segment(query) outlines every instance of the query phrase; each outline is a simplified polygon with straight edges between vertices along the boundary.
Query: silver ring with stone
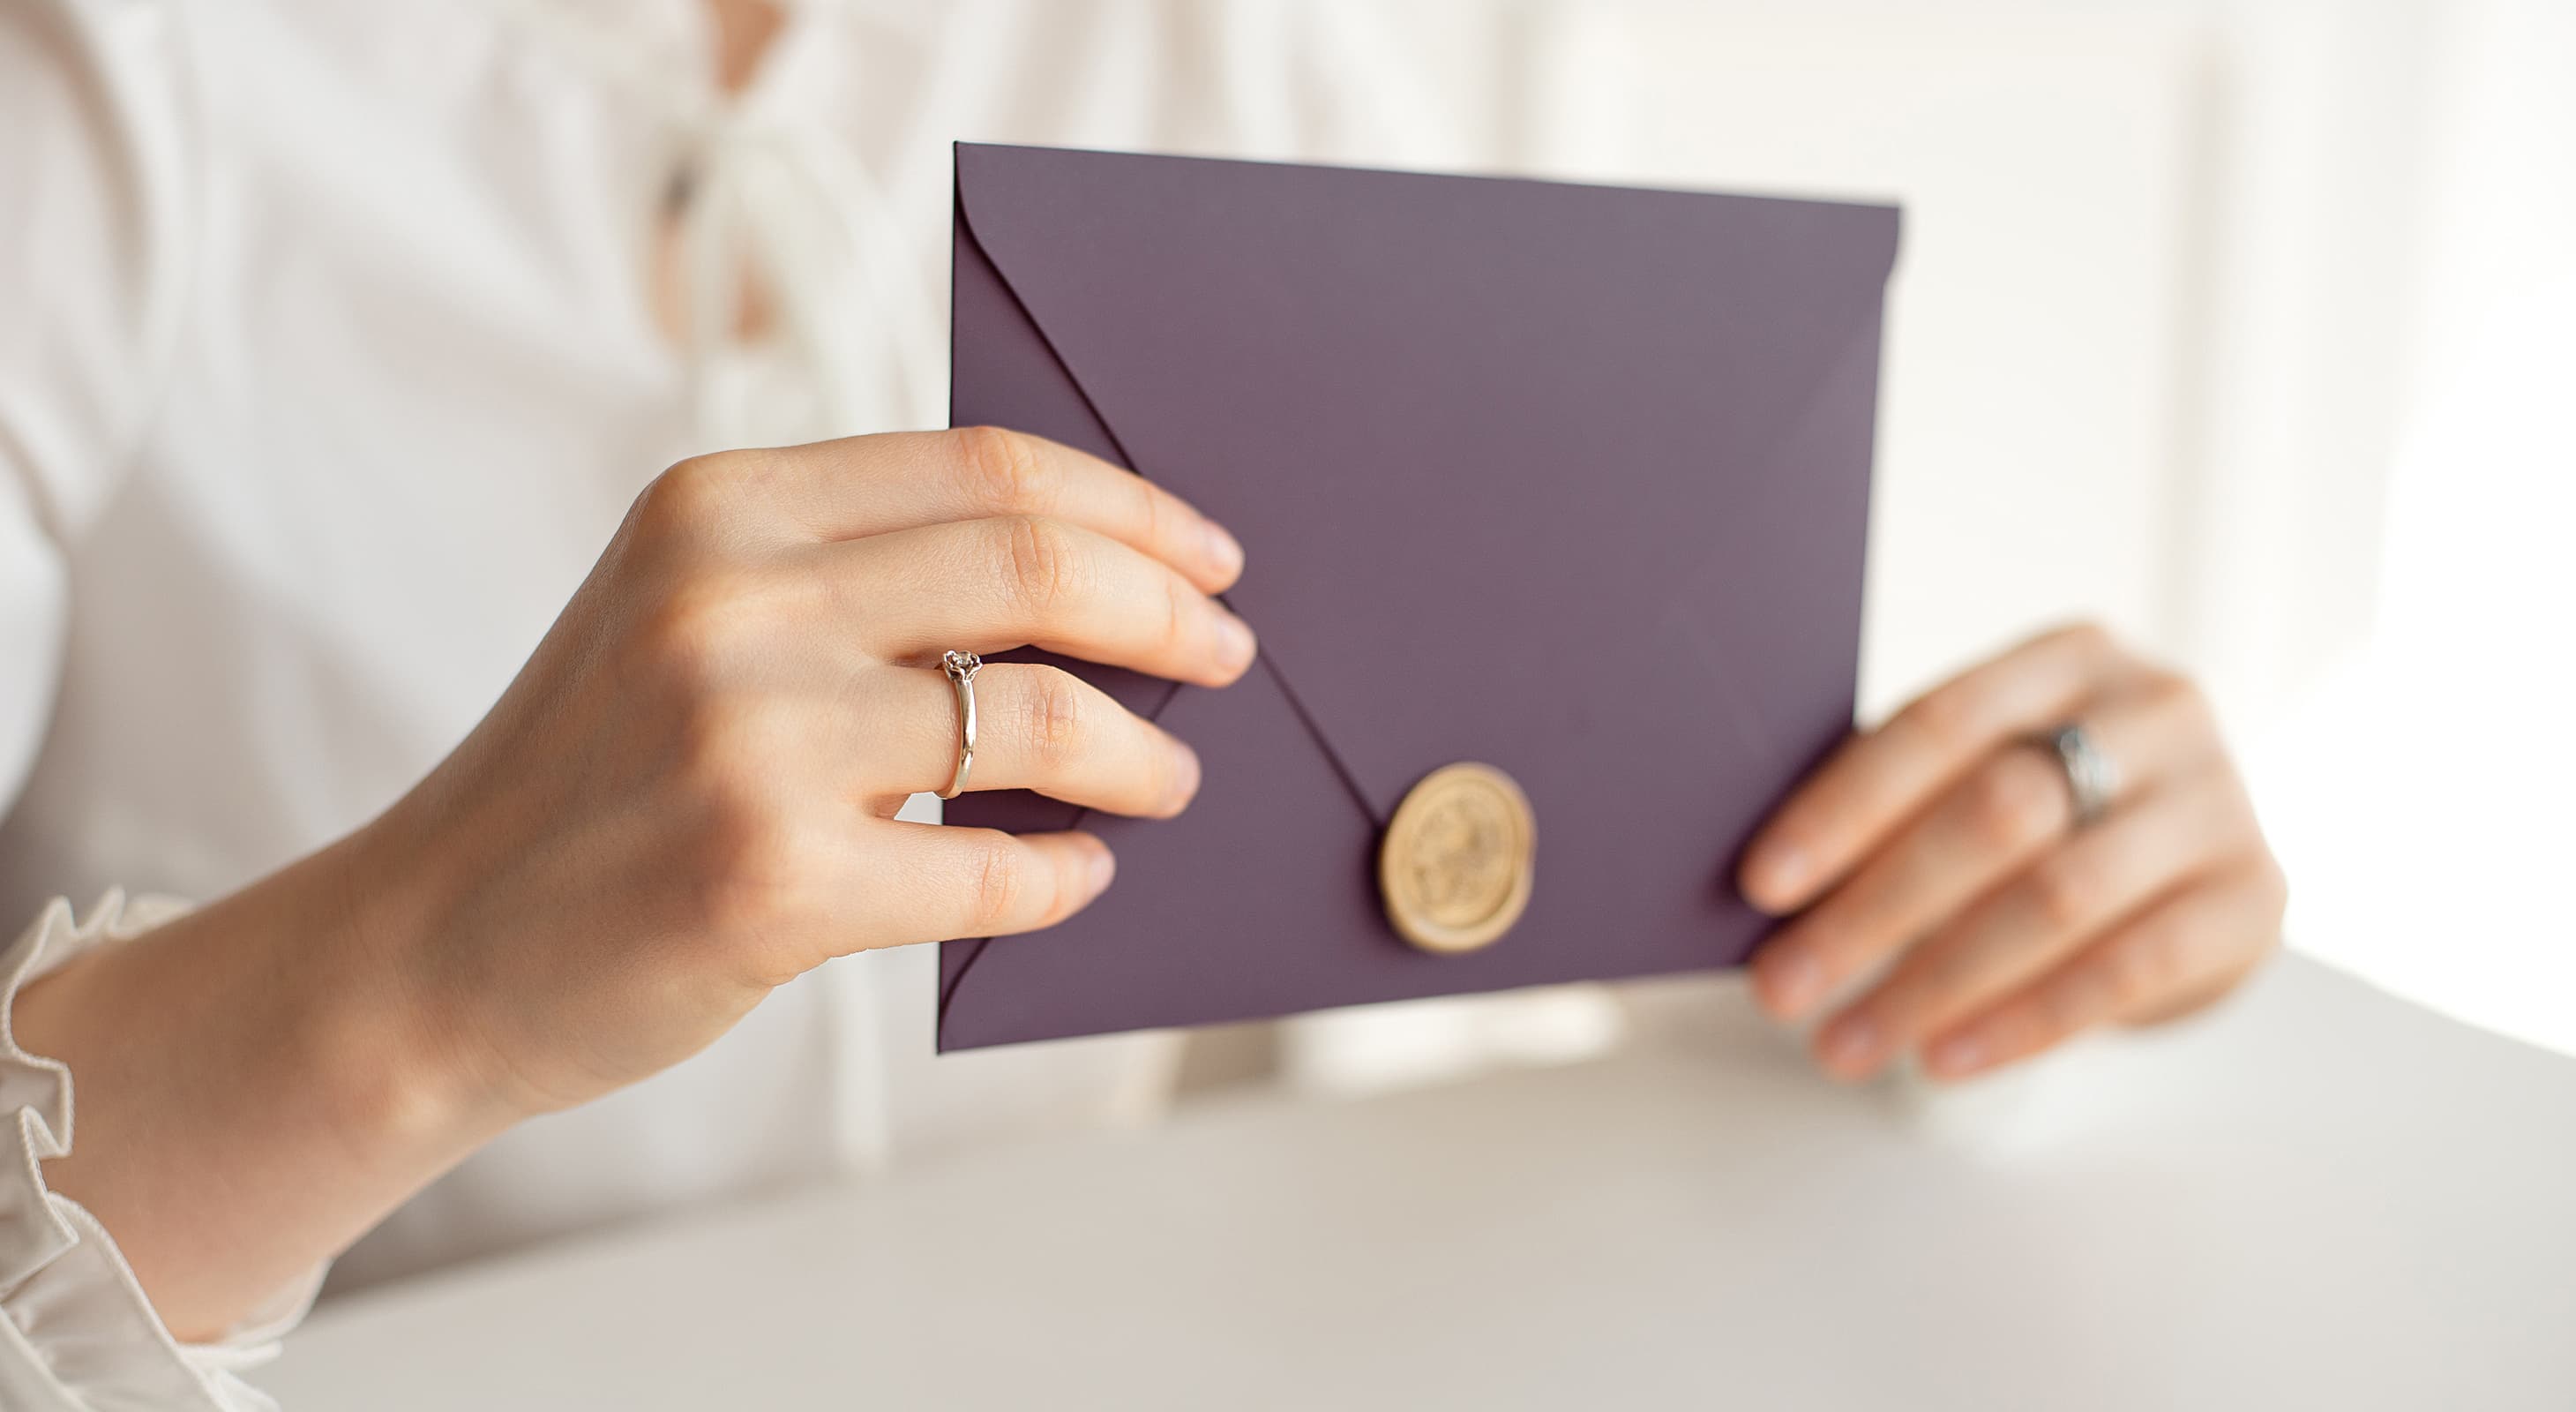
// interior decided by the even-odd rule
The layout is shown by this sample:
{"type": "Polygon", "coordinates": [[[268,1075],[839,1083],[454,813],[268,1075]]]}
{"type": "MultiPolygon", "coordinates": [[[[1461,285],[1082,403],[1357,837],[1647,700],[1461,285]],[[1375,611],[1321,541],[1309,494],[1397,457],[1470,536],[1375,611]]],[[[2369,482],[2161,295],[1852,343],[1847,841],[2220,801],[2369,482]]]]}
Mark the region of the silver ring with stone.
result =
{"type": "Polygon", "coordinates": [[[2106,815],[2119,788],[2120,773],[2116,762],[2096,745],[2081,725],[2070,723],[2037,736],[2035,743],[2046,749],[2059,764],[2067,783],[2073,810],[2073,823],[2077,828],[2087,827],[2106,815]]]}
{"type": "Polygon", "coordinates": [[[937,797],[943,800],[953,799],[966,789],[973,761],[977,737],[977,718],[973,679],[983,664],[976,653],[951,650],[942,655],[939,668],[953,687],[958,710],[960,743],[952,781],[937,797]]]}

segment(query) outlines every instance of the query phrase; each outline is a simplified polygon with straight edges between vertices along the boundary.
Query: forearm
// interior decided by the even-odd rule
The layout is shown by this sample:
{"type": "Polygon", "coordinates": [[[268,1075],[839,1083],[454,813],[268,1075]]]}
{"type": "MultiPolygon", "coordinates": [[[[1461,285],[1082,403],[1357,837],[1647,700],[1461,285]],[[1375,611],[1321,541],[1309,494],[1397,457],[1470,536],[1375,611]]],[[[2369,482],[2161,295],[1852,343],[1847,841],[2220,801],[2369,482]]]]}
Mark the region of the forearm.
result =
{"type": "Polygon", "coordinates": [[[127,943],[91,952],[23,991],[12,1018],[21,1046],[69,1065],[77,1108],[72,1154],[46,1166],[49,1186],[89,1208],[111,1232],[167,1325],[184,1340],[217,1335],[319,1261],[333,1256],[409,1195],[509,1124],[512,1116],[465,1079],[433,1002],[404,977],[393,910],[353,888],[363,834],[127,943]]]}

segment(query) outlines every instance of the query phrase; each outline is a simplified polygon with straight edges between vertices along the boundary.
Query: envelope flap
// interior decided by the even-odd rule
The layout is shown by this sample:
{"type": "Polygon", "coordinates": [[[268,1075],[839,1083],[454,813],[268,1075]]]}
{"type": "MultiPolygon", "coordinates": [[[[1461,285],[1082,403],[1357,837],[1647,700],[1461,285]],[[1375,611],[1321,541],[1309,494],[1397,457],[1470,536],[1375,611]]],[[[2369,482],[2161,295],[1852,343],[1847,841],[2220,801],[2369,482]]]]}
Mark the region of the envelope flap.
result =
{"type": "MultiPolygon", "coordinates": [[[[1267,655],[1381,819],[1424,770],[1457,758],[1486,758],[1509,768],[1538,742],[1587,729],[1592,703],[1654,674],[1674,598],[1713,561],[1738,565],[1724,591],[1753,594],[1792,620],[1811,588],[1838,622],[1857,590],[1867,463],[1780,467],[1820,386],[1874,373],[1880,291],[1895,255],[1897,214],[1886,207],[961,144],[959,203],[974,236],[1138,470],[1198,504],[1247,540],[1251,569],[1229,599],[1262,633],[1267,655]]],[[[1725,615],[1782,631],[1756,611],[1725,615]]]]}

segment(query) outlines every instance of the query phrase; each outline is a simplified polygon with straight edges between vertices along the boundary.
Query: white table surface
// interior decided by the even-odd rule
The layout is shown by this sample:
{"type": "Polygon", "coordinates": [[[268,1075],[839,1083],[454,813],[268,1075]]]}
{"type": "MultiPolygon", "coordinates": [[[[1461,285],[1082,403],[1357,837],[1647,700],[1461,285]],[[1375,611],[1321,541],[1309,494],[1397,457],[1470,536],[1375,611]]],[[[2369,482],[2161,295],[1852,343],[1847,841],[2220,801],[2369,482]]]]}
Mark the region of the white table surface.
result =
{"type": "Polygon", "coordinates": [[[1158,1130],[988,1152],[887,1180],[575,1242],[326,1305],[260,1380],[294,1409],[617,1408],[1618,1408],[2576,1408],[2576,1063],[2457,1025],[2292,958],[2216,1015],[2146,1040],[2093,1044],[2026,1078],[1928,1101],[1900,1087],[1841,1091],[1812,1076],[1787,1045],[1745,1026],[1592,1064],[1335,1105],[1260,1100],[1196,1111],[1158,1130]]]}

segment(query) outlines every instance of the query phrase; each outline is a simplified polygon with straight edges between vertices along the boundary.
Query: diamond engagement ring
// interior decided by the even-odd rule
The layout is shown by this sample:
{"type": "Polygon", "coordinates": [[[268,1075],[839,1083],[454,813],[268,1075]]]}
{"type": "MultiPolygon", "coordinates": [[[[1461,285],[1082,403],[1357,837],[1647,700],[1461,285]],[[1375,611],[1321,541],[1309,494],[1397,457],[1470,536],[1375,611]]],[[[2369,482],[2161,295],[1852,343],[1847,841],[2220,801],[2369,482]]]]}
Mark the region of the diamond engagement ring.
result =
{"type": "Polygon", "coordinates": [[[936,796],[945,801],[957,797],[967,786],[976,747],[977,719],[973,680],[982,665],[980,657],[975,653],[950,650],[941,655],[940,668],[954,689],[960,722],[960,743],[952,782],[936,796]]]}
{"type": "Polygon", "coordinates": [[[2116,762],[2098,747],[2080,725],[2070,723],[2037,736],[2034,742],[2048,751],[2060,766],[2068,786],[2073,809],[2073,826],[2080,828],[2094,824],[2107,812],[2119,787],[2119,772],[2116,762]]]}

